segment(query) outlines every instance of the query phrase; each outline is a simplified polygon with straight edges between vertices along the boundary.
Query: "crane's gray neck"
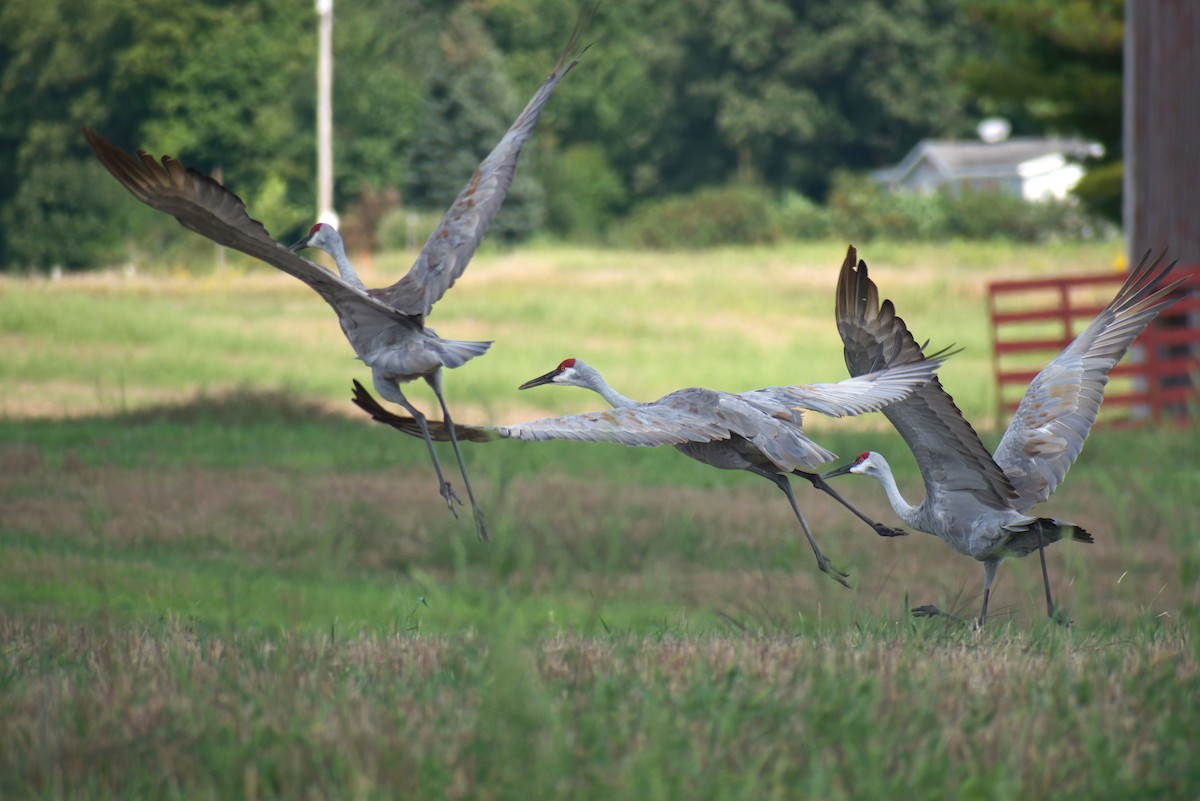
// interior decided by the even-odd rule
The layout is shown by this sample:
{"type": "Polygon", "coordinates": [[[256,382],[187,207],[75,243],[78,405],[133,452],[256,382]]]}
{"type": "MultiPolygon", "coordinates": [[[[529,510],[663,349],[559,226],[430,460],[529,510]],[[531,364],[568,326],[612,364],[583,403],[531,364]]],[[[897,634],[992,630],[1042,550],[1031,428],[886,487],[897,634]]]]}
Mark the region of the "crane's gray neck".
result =
{"type": "Polygon", "coordinates": [[[882,466],[878,473],[870,474],[876,478],[883,487],[890,503],[896,514],[907,524],[915,528],[920,528],[920,516],[918,508],[908,503],[901,493],[895,480],[889,464],[880,456],[882,466]]]}
{"type": "Polygon", "coordinates": [[[599,394],[612,406],[617,408],[641,405],[639,403],[623,395],[610,386],[596,369],[577,361],[575,368],[578,375],[581,380],[580,385],[592,390],[599,394]]]}
{"type": "Polygon", "coordinates": [[[350,285],[365,291],[366,287],[361,280],[346,253],[343,242],[340,237],[336,237],[329,243],[329,252],[333,257],[342,279],[350,285]]]}

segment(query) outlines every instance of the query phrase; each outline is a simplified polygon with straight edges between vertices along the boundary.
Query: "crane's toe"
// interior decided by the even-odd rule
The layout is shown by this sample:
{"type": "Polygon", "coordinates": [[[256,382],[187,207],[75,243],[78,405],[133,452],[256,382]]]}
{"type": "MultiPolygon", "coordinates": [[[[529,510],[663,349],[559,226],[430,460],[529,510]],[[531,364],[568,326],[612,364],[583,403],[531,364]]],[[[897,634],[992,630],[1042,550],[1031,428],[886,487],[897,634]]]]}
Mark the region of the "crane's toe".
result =
{"type": "Polygon", "coordinates": [[[929,618],[948,615],[935,605],[930,604],[912,608],[911,611],[912,616],[922,618],[929,618]]]}
{"type": "Polygon", "coordinates": [[[459,497],[454,491],[449,481],[441,481],[440,494],[446,502],[450,510],[454,515],[457,520],[458,514],[455,504],[463,505],[463,501],[459,497]]]}
{"type": "Polygon", "coordinates": [[[890,527],[880,523],[875,523],[873,527],[877,534],[882,537],[894,537],[907,536],[908,532],[902,528],[890,527]]]}
{"type": "Polygon", "coordinates": [[[850,588],[850,585],[846,579],[850,574],[848,572],[842,571],[833,566],[831,562],[826,558],[818,559],[818,566],[820,570],[828,575],[844,587],[850,588]]]}
{"type": "Polygon", "coordinates": [[[480,540],[484,542],[489,541],[489,534],[485,518],[483,512],[480,508],[475,507],[474,511],[477,534],[480,540]]]}
{"type": "Polygon", "coordinates": [[[1073,621],[1066,610],[1056,606],[1051,608],[1048,613],[1051,620],[1061,626],[1069,628],[1073,625],[1073,621]]]}

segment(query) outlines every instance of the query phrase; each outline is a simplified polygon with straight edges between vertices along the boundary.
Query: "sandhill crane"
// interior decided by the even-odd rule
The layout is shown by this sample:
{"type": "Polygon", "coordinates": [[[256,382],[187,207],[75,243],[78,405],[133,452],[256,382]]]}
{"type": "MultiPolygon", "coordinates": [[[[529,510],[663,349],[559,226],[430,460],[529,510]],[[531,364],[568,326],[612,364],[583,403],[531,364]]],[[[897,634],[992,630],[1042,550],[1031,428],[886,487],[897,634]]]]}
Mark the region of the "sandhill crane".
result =
{"type": "MultiPolygon", "coordinates": [[[[563,360],[555,369],[518,387],[522,390],[545,384],[581,386],[599,393],[614,409],[487,428],[459,426],[459,436],[478,441],[499,438],[608,442],[637,447],[670,444],[689,457],[716,468],[745,470],[770,480],[784,492],[814,552],[819,569],[847,588],[846,573],[837,569],[820,550],[796,502],[787,477],[796,474],[833,496],[883,536],[904,535],[904,531],[878,525],[852,507],[817,475],[806,470],[837,457],[802,434],[802,408],[835,417],[850,416],[879,409],[908,395],[932,377],[942,358],[937,356],[894,370],[880,370],[837,383],[771,387],[737,394],[700,388],[681,389],[650,403],[633,401],[612,388],[594,368],[575,358],[563,360]]],[[[415,436],[413,421],[385,411],[357,381],[353,400],[375,419],[415,436]]]]}
{"type": "MultiPolygon", "coordinates": [[[[366,289],[346,257],[339,235],[329,226],[318,224],[291,249],[284,248],[269,235],[261,223],[251,218],[240,198],[216,182],[164,155],[160,163],[142,150],[134,157],[116,148],[86,127],[84,133],[98,159],[137,199],[176,218],[182,225],[220,244],[238,249],[305,282],[332,306],[346,336],[359,358],[371,367],[375,386],[382,396],[403,406],[424,429],[425,417],[403,396],[399,384],[421,378],[434,390],[446,421],[450,418],[441,387],[441,368],[454,368],[485,352],[492,343],[445,340],[423,324],[433,305],[464,271],[508,192],[523,143],[529,138],[542,110],[559,82],[579,61],[567,61],[592,13],[586,9],[580,16],[554,68],[492,151],[485,157],[430,236],[408,273],[390,287],[366,289]],[[340,277],[296,254],[304,246],[318,247],[334,255],[340,277]]],[[[487,539],[486,521],[475,499],[450,425],[451,440],[474,513],[479,537],[487,539]]],[[[460,500],[444,477],[429,435],[424,436],[438,479],[440,492],[453,513],[460,500]]]]}
{"type": "MultiPolygon", "coordinates": [[[[1091,534],[1069,522],[1030,515],[1028,510],[1051,495],[1077,457],[1096,418],[1110,370],[1119,361],[1134,338],[1174,298],[1168,297],[1183,281],[1162,285],[1175,263],[1160,268],[1161,256],[1150,264],[1147,254],[1130,274],[1118,293],[1090,324],[1034,378],[993,455],[989,453],[936,377],[906,398],[882,410],[911,449],[924,480],[926,498],[914,507],[903,498],[887,462],[878,452],[863,452],[853,463],[824,474],[825,478],[850,473],[871,476],[881,483],[896,514],[909,526],[941,538],[957,551],[984,563],[983,603],[977,625],[984,625],[992,581],[1001,558],[1026,556],[1036,550],[1041,558],[1048,616],[1060,622],[1068,622],[1055,614],[1043,547],[1064,538],[1091,543],[1091,534]]],[[[851,246],[840,273],[836,301],[836,318],[851,376],[875,367],[880,346],[889,367],[918,363],[925,357],[889,299],[880,306],[878,291],[862,260],[855,269],[856,250],[851,246]]],[[[913,609],[914,616],[946,614],[932,604],[913,609]]]]}

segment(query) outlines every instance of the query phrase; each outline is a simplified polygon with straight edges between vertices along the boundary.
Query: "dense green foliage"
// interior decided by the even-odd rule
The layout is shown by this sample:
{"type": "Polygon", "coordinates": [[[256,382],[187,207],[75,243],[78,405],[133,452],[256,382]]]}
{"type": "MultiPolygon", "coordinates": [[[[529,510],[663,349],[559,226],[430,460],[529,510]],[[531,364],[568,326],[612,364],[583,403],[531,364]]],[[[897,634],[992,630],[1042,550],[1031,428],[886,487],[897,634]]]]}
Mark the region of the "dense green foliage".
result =
{"type": "MultiPolygon", "coordinates": [[[[968,135],[984,103],[1004,105],[1003,84],[965,84],[964,75],[1002,74],[995,61],[1013,51],[1017,18],[959,0],[800,2],[785,0],[637,0],[602,5],[583,38],[592,47],[546,109],[496,226],[500,242],[544,231],[601,240],[613,221],[667,198],[730,185],[758,185],[777,199],[799,195],[824,203],[837,170],[858,172],[895,162],[922,137],[968,135]],[[986,66],[967,74],[961,67],[972,58],[986,66]]],[[[315,176],[314,113],[316,18],[310,6],[282,0],[237,4],[207,0],[182,5],[161,0],[9,0],[0,14],[0,174],[0,264],[6,269],[59,265],[74,269],[133,257],[130,242],[170,253],[183,235],[170,220],[138,210],[96,170],[78,129],[88,124],[121,146],[171,154],[202,171],[216,170],[280,240],[311,223],[315,176]]],[[[398,206],[424,211],[444,209],[552,65],[579,12],[574,4],[550,0],[440,3],[427,0],[365,0],[337,5],[334,32],[336,206],[346,214],[352,250],[378,247],[379,223],[398,206]]],[[[1062,112],[1079,67],[1067,64],[1055,87],[1053,108],[1013,109],[1019,120],[1085,128],[1081,115],[1062,112]]],[[[1083,27],[1079,47],[1111,47],[1112,30],[1083,27]]],[[[1097,74],[1106,91],[1088,94],[1095,109],[1112,100],[1113,78],[1097,74]]],[[[1060,49],[1045,54],[1033,67],[1071,56],[1060,49]]],[[[762,241],[734,231],[720,241],[762,241]]]]}
{"type": "Polygon", "coordinates": [[[737,183],[641,203],[612,233],[612,242],[637,247],[671,249],[694,249],[733,244],[773,244],[790,239],[818,239],[840,236],[857,243],[884,238],[893,241],[926,241],[1003,239],[1019,243],[1035,243],[1063,239],[1103,239],[1112,236],[1113,226],[1082,211],[1075,203],[1058,201],[1033,203],[1012,195],[981,190],[956,196],[944,192],[928,195],[887,192],[871,178],[843,172],[836,174],[826,204],[818,205],[798,193],[779,193],[758,184],[737,183]]]}

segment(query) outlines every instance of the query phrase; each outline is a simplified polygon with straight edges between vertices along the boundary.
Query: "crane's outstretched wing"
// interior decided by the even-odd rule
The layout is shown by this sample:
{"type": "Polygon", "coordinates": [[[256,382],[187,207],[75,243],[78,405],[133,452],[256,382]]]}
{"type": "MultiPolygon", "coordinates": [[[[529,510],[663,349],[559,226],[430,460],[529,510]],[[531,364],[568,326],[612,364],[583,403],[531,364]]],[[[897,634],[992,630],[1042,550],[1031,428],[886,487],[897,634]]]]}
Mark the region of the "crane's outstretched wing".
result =
{"type": "MultiPolygon", "coordinates": [[[[737,395],[696,388],[675,391],[652,403],[567,416],[547,418],[505,426],[477,427],[455,424],[455,434],[461,440],[481,442],[504,438],[532,441],[564,440],[615,443],[631,447],[646,447],[728,441],[736,436],[749,440],[783,471],[812,467],[835,459],[835,455],[804,437],[798,426],[763,413],[737,395]]],[[[384,408],[355,380],[353,402],[375,419],[411,436],[422,437],[420,425],[413,418],[397,415],[384,408]]],[[[449,439],[449,429],[441,422],[427,421],[431,439],[442,441],[449,439]]]]}
{"type": "MultiPolygon", "coordinates": [[[[904,399],[882,409],[912,451],[923,476],[927,496],[931,501],[942,492],[969,492],[981,502],[998,509],[1007,509],[1017,493],[1010,482],[935,376],[904,399]]],[[[875,368],[878,348],[882,345],[884,362],[890,367],[918,362],[927,358],[888,299],[880,303],[877,287],[870,278],[865,262],[859,261],[855,270],[856,250],[851,245],[841,270],[837,287],[836,316],[839,332],[843,340],[845,361],[851,376],[862,375],[875,368]]]]}
{"type": "Polygon", "coordinates": [[[835,383],[820,383],[805,385],[771,387],[739,394],[744,398],[755,402],[765,400],[791,407],[799,407],[834,417],[854,416],[863,413],[879,411],[890,404],[902,401],[932,378],[948,354],[942,353],[913,362],[877,370],[835,383]]]}
{"type": "Polygon", "coordinates": [[[1079,454],[1101,407],[1109,371],[1118,363],[1134,339],[1156,315],[1177,298],[1171,296],[1187,279],[1161,285],[1176,263],[1160,266],[1164,253],[1150,263],[1147,252],[1113,299],[1079,335],[1038,373],[1028,388],[996,450],[994,458],[1012,482],[1019,495],[1015,507],[1023,511],[1050,497],[1079,454]]]}
{"type": "Polygon", "coordinates": [[[369,338],[372,331],[398,325],[415,330],[422,326],[419,320],[396,311],[345,282],[337,275],[287,249],[272,238],[260,222],[250,217],[243,201],[234,193],[212,179],[184,166],[169,156],[162,156],[161,164],[143,150],[135,157],[113,146],[92,130],[83,128],[84,135],[99,161],[141,202],[176,218],[181,225],[219,244],[233,248],[273,266],[307,284],[331,305],[337,313],[347,334],[356,329],[369,338]]]}
{"type": "Polygon", "coordinates": [[[595,8],[582,11],[555,67],[499,142],[480,164],[430,236],[412,267],[398,282],[377,292],[389,305],[406,313],[425,316],[464,271],[501,206],[511,185],[522,146],[532,133],[542,110],[559,82],[578,62],[577,58],[566,63],[595,8]]]}

